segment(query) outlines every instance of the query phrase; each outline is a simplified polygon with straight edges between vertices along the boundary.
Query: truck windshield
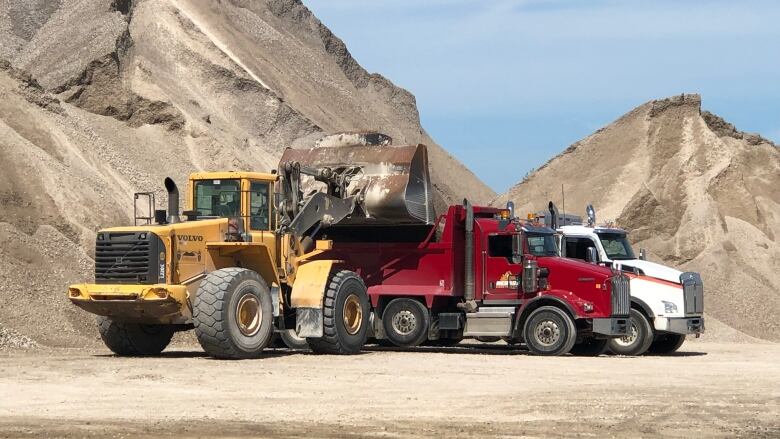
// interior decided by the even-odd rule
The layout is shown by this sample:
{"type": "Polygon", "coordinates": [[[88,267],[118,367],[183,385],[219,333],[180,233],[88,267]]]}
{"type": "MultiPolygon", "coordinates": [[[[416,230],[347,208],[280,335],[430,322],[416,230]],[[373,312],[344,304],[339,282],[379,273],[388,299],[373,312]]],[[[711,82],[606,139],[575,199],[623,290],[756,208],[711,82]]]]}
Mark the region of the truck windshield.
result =
{"type": "Polygon", "coordinates": [[[195,204],[195,209],[200,216],[236,217],[240,215],[240,188],[238,180],[203,180],[194,182],[195,204]]]}
{"type": "Polygon", "coordinates": [[[625,260],[636,259],[631,246],[627,239],[625,234],[619,233],[597,233],[600,239],[607,256],[612,260],[625,260]]]}
{"type": "Polygon", "coordinates": [[[530,254],[537,256],[558,256],[558,249],[554,235],[548,234],[527,234],[527,243],[530,254]]]}

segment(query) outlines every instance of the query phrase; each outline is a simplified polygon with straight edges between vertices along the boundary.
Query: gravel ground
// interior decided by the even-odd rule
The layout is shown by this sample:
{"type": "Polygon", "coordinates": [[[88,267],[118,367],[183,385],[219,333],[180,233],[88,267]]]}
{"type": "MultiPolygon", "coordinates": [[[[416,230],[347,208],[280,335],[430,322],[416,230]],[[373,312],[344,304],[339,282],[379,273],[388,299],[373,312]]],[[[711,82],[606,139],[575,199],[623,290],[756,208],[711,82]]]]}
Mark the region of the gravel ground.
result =
{"type": "Polygon", "coordinates": [[[561,436],[586,437],[780,437],[780,367],[780,344],[726,344],[694,342],[687,344],[674,356],[576,358],[572,357],[538,358],[517,349],[499,345],[467,346],[447,349],[421,348],[413,352],[376,348],[357,356],[346,357],[291,353],[284,350],[272,351],[263,359],[247,361],[220,361],[207,358],[199,350],[178,348],[155,358],[116,358],[100,350],[34,350],[0,354],[0,437],[323,437],[538,437],[561,436]]]}

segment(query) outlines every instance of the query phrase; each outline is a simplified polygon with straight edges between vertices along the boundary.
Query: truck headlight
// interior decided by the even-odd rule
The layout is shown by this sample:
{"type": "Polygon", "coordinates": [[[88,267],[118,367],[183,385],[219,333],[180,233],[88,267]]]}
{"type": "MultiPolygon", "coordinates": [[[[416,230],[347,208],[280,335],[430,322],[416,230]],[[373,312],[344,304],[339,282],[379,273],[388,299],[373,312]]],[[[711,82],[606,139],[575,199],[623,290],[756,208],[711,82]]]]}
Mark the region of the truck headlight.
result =
{"type": "Polygon", "coordinates": [[[672,302],[664,301],[661,302],[664,304],[665,313],[677,313],[678,309],[676,304],[672,302]]]}

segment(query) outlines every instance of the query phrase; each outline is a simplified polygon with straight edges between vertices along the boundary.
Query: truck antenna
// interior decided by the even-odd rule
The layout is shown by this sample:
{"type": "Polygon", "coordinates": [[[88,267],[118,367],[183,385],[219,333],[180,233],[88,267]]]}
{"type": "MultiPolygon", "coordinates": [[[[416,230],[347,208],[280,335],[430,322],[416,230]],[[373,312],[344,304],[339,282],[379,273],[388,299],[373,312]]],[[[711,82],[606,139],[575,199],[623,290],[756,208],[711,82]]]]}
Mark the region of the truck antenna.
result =
{"type": "Polygon", "coordinates": [[[563,224],[561,225],[565,226],[566,224],[566,218],[565,201],[565,197],[564,184],[561,184],[562,201],[563,219],[563,224]]]}

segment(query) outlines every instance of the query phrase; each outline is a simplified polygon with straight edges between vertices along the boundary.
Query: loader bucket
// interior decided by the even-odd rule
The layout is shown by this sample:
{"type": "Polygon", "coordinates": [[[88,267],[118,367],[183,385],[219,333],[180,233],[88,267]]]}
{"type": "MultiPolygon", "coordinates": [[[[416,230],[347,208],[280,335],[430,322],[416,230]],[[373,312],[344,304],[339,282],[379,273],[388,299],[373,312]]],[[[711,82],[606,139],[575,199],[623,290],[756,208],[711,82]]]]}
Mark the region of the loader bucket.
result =
{"type": "MultiPolygon", "coordinates": [[[[353,213],[338,224],[355,225],[386,224],[433,224],[434,215],[426,145],[421,144],[406,146],[392,146],[390,137],[377,133],[344,133],[322,138],[313,149],[286,149],[279,163],[297,162],[302,166],[320,169],[328,167],[335,172],[344,172],[350,176],[344,192],[345,197],[355,196],[356,207],[353,213]]],[[[310,184],[308,189],[317,189],[316,184],[310,184]]]]}

